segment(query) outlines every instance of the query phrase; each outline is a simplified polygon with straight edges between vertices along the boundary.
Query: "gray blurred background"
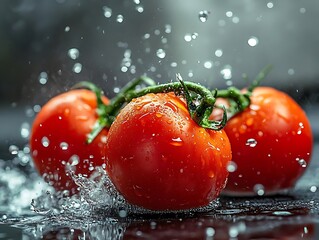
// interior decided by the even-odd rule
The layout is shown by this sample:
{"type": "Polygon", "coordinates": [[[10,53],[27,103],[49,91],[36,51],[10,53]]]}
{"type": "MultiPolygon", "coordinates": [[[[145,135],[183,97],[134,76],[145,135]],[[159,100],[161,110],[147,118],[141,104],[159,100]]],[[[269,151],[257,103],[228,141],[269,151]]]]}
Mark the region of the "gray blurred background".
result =
{"type": "Polygon", "coordinates": [[[93,1],[79,0],[1,0],[0,5],[0,158],[10,158],[9,147],[13,145],[22,146],[27,142],[32,120],[39,109],[49,98],[68,89],[77,82],[88,79],[101,86],[110,98],[128,81],[143,74],[147,74],[158,82],[173,81],[176,73],[181,73],[184,79],[201,83],[211,88],[224,88],[231,85],[242,87],[248,84],[243,78],[244,73],[252,80],[265,65],[272,64],[274,68],[262,85],[273,86],[287,92],[300,103],[310,116],[314,130],[318,132],[317,120],[319,79],[319,31],[317,26],[319,18],[319,0],[300,0],[261,1],[247,0],[242,1],[182,0],[123,0],[93,1]]]}

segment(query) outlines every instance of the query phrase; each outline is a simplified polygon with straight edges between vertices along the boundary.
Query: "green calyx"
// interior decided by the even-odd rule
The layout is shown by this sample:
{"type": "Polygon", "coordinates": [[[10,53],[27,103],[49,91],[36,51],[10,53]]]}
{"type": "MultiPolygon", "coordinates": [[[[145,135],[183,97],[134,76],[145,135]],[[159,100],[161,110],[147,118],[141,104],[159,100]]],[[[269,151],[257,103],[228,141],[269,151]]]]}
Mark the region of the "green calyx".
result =
{"type": "Polygon", "coordinates": [[[121,108],[135,98],[143,96],[149,93],[155,93],[175,92],[175,94],[183,96],[186,102],[191,118],[200,126],[207,129],[220,130],[227,124],[227,115],[231,117],[237,113],[242,111],[250,105],[250,97],[254,88],[258,86],[271,69],[271,66],[266,66],[257,76],[248,88],[247,92],[243,93],[238,89],[234,87],[230,87],[227,89],[217,90],[211,91],[202,85],[186,81],[183,80],[180,74],[176,75],[176,82],[172,82],[164,84],[158,84],[157,86],[153,80],[145,76],[133,80],[124,86],[121,90],[107,105],[102,101],[103,91],[92,83],[84,81],[79,83],[74,86],[76,88],[84,87],[89,89],[95,93],[97,101],[97,109],[98,119],[93,127],[93,130],[87,135],[87,143],[91,143],[102,130],[104,128],[109,128],[115,119],[121,108]],[[223,111],[223,115],[221,121],[212,120],[211,117],[214,108],[221,108],[223,111]],[[215,105],[217,98],[224,98],[228,100],[230,106],[228,107],[215,105]],[[142,87],[137,89],[137,85],[142,87]]]}

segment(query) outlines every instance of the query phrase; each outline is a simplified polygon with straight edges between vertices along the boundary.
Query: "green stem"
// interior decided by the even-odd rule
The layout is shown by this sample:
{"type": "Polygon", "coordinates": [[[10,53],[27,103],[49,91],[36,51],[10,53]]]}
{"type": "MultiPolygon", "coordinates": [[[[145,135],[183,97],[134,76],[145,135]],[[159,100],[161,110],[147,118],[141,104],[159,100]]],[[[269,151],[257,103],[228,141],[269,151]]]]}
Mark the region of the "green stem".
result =
{"type": "Polygon", "coordinates": [[[224,90],[219,90],[218,89],[216,98],[224,98],[230,100],[230,102],[231,106],[228,109],[228,111],[232,116],[237,113],[242,111],[247,108],[250,104],[250,94],[243,93],[238,89],[234,87],[229,87],[228,89],[224,90]]]}
{"type": "Polygon", "coordinates": [[[125,94],[119,94],[110,104],[106,110],[105,114],[111,116],[116,116],[124,104],[130,102],[132,99],[143,96],[149,93],[155,93],[176,92],[184,94],[192,119],[202,127],[211,129],[218,130],[224,127],[226,120],[226,113],[222,121],[212,121],[208,119],[214,107],[216,99],[213,95],[211,91],[204,87],[198,84],[191,82],[186,82],[182,81],[179,75],[177,77],[180,82],[175,82],[151,86],[138,90],[127,91],[125,94]],[[196,106],[189,96],[189,91],[190,91],[200,96],[200,104],[196,106]]]}
{"type": "Polygon", "coordinates": [[[272,69],[272,65],[267,65],[262,69],[247,89],[247,92],[243,93],[238,89],[235,87],[229,87],[228,89],[218,90],[216,96],[217,98],[221,98],[228,99],[230,105],[227,109],[228,114],[229,113],[228,117],[231,117],[240,112],[244,110],[249,106],[251,101],[250,98],[254,89],[260,85],[261,81],[265,79],[265,78],[271,70],[272,69]]]}
{"type": "Polygon", "coordinates": [[[144,83],[148,85],[155,85],[155,82],[151,79],[147,77],[143,76],[141,77],[136,79],[132,81],[131,81],[123,87],[116,97],[110,100],[110,104],[106,105],[103,103],[102,99],[102,95],[103,91],[94,84],[90,82],[84,81],[81,82],[73,86],[73,88],[77,88],[84,87],[89,89],[95,93],[97,102],[97,109],[96,109],[98,116],[98,118],[96,122],[93,127],[92,131],[88,134],[87,139],[87,143],[91,143],[102,130],[102,129],[106,127],[109,128],[115,118],[115,115],[111,115],[107,113],[111,110],[108,109],[112,109],[112,102],[117,100],[116,99],[118,98],[125,95],[127,91],[128,92],[134,90],[136,87],[142,83],[144,83]]]}

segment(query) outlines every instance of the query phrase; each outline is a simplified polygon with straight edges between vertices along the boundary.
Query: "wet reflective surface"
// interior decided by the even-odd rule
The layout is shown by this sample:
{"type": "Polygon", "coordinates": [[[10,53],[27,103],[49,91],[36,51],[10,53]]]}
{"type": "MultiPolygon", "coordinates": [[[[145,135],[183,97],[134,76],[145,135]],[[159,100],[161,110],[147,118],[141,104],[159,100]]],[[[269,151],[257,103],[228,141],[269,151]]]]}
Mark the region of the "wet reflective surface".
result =
{"type": "MultiPolygon", "coordinates": [[[[1,193],[6,193],[6,195],[1,194],[0,221],[0,239],[317,239],[319,232],[319,183],[318,172],[319,162],[317,157],[319,152],[319,144],[317,143],[314,150],[313,160],[307,171],[294,190],[284,195],[253,197],[244,197],[238,198],[222,196],[212,209],[207,212],[170,214],[156,214],[148,213],[140,214],[128,213],[122,210],[110,211],[98,204],[86,212],[84,206],[77,205],[75,201],[68,202],[69,206],[62,211],[54,210],[53,206],[43,206],[43,211],[39,208],[33,211],[27,199],[34,195],[36,201],[40,201],[42,196],[35,195],[32,189],[37,192],[45,189],[37,175],[33,173],[32,168],[28,169],[20,166],[20,171],[17,166],[11,168],[11,177],[18,173],[29,175],[30,179],[30,185],[26,184],[19,185],[19,176],[16,176],[15,188],[20,190],[16,193],[9,183],[5,189],[5,178],[2,171],[1,188],[1,193]],[[27,193],[24,197],[23,190],[27,193]]],[[[49,202],[42,199],[42,204],[49,204],[49,202]]],[[[41,192],[45,195],[49,193],[41,192]]]]}

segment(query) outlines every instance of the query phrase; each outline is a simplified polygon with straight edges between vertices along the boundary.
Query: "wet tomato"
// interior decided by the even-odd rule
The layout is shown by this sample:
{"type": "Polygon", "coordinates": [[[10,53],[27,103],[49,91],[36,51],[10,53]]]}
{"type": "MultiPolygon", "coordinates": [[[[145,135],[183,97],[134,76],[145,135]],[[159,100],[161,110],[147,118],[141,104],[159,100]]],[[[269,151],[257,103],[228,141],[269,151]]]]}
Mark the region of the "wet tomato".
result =
{"type": "Polygon", "coordinates": [[[234,116],[229,120],[224,129],[228,136],[232,147],[233,157],[228,182],[224,192],[228,194],[247,195],[254,195],[273,194],[282,192],[293,187],[296,182],[305,171],[311,157],[313,141],[311,127],[306,115],[302,109],[291,97],[284,93],[273,88],[267,87],[257,87],[252,93],[250,106],[242,112],[234,116]]]}
{"type": "Polygon", "coordinates": [[[204,129],[195,123],[191,118],[185,102],[173,93],[162,93],[158,94],[148,94],[142,97],[134,99],[122,109],[110,129],[106,146],[106,168],[110,178],[118,190],[129,203],[153,210],[181,210],[205,206],[211,201],[216,198],[224,187],[228,173],[227,164],[231,158],[230,143],[224,131],[216,131],[204,129]]]}
{"type": "MultiPolygon", "coordinates": [[[[58,191],[65,190],[69,190],[71,194],[77,192],[77,186],[71,177],[68,170],[72,170],[76,174],[81,174],[88,177],[95,167],[103,164],[105,151],[104,150],[108,129],[103,129],[90,145],[86,143],[87,134],[89,134],[98,117],[96,110],[96,96],[92,91],[81,89],[68,91],[53,98],[44,105],[34,121],[31,134],[30,143],[33,160],[36,168],[46,181],[58,191]]],[[[104,97],[103,100],[106,104],[109,100],[104,97]]]]}

